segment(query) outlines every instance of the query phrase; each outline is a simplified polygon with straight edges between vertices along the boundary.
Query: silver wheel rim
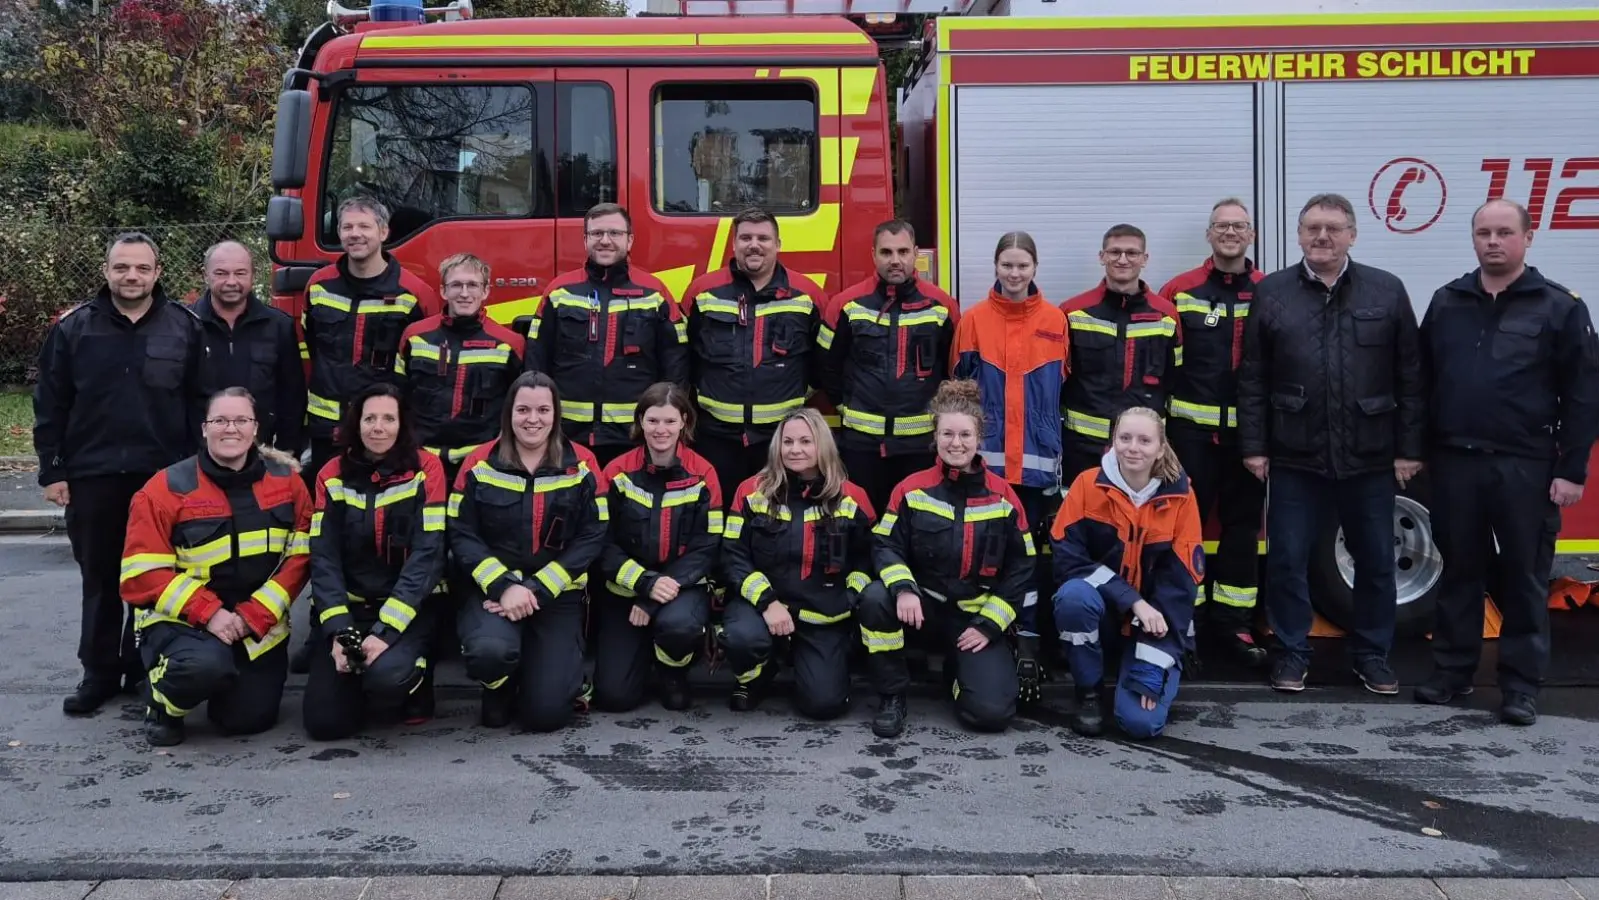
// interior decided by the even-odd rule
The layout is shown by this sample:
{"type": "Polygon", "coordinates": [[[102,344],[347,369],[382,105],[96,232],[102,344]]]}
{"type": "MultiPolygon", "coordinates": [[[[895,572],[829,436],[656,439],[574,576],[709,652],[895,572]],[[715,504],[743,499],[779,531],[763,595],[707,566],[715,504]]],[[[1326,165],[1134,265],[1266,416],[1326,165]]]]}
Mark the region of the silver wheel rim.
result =
{"type": "MultiPolygon", "coordinates": [[[[1394,512],[1394,544],[1397,605],[1402,606],[1420,599],[1436,586],[1441,576],[1443,562],[1434,537],[1429,511],[1424,505],[1408,497],[1396,497],[1394,512]]],[[[1343,529],[1338,527],[1335,537],[1335,564],[1346,587],[1353,590],[1354,561],[1346,547],[1343,529]]]]}

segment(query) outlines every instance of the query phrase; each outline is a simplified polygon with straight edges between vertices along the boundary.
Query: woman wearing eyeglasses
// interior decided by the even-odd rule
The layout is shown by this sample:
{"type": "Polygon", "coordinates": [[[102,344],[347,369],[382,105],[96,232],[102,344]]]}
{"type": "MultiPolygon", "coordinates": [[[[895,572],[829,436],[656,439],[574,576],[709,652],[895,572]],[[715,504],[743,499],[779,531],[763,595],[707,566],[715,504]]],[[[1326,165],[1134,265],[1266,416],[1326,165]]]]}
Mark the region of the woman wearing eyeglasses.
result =
{"type": "Polygon", "coordinates": [[[173,746],[185,740],[185,715],[206,702],[208,718],[226,734],[255,734],[275,725],[288,669],[288,609],[308,579],[308,535],[312,520],[312,501],[291,457],[256,445],[257,422],[254,400],[244,388],[229,388],[211,397],[203,424],[204,450],[156,474],[133,498],[121,567],[121,596],[134,608],[141,656],[149,671],[149,700],[145,714],[145,737],[152,746],[173,746]]]}
{"type": "Polygon", "coordinates": [[[397,386],[379,383],[363,390],[345,407],[336,438],[341,450],[317,476],[316,511],[311,530],[313,619],[318,631],[302,707],[305,729],[313,740],[338,740],[355,734],[369,718],[396,712],[423,691],[431,692],[429,641],[436,624],[438,598],[432,595],[444,569],[446,483],[440,459],[415,445],[397,386]]]}

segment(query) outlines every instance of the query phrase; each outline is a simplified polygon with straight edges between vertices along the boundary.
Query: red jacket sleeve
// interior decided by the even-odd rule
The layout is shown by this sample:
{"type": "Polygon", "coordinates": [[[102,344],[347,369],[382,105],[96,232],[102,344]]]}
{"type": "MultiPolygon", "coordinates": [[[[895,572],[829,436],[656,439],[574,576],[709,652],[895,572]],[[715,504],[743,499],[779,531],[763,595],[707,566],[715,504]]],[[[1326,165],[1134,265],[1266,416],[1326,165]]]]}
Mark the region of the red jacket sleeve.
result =
{"type": "Polygon", "coordinates": [[[303,481],[297,473],[285,477],[293,492],[294,526],[286,541],[285,547],[277,568],[264,584],[252,593],[250,598],[236,607],[237,614],[244,618],[257,638],[262,638],[287,615],[290,605],[308,583],[310,575],[310,526],[314,505],[303,481]]]}
{"type": "Polygon", "coordinates": [[[166,472],[158,472],[134,497],[130,505],[128,527],[121,564],[120,588],[123,599],[131,606],[150,609],[161,616],[203,627],[223,605],[220,599],[199,580],[179,571],[171,536],[181,501],[167,489],[166,472]]]}

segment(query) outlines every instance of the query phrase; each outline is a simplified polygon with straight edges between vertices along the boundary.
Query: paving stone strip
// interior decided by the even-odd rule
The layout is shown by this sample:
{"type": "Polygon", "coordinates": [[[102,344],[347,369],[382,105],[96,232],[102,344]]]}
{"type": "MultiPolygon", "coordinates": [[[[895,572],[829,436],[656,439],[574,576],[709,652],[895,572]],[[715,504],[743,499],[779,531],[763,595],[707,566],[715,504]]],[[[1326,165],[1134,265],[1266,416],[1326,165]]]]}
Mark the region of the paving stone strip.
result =
{"type": "Polygon", "coordinates": [[[0,882],[2,900],[1599,900],[1599,879],[1347,878],[1253,878],[1066,875],[1012,876],[897,876],[820,874],[767,876],[569,877],[427,876],[423,877],[162,881],[48,882],[0,882]]]}

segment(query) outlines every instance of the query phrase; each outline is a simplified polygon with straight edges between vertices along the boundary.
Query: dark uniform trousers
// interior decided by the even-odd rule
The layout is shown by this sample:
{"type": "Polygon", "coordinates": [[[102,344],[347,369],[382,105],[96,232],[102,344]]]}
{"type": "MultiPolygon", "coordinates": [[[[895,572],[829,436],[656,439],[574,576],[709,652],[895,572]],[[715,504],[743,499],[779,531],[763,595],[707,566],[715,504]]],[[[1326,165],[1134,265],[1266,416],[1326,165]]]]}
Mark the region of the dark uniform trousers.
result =
{"type": "Polygon", "coordinates": [[[86,678],[116,689],[124,674],[140,675],[146,667],[135,648],[132,611],[123,602],[120,591],[121,560],[128,529],[129,509],[133,497],[150,479],[151,474],[118,474],[69,480],[70,502],[64,515],[73,555],[81,571],[82,615],[78,653],[86,678]]]}
{"type": "Polygon", "coordinates": [[[1433,492],[1433,523],[1445,564],[1439,589],[1431,648],[1437,669],[1468,684],[1477,669],[1483,638],[1485,591],[1490,590],[1502,617],[1497,649],[1499,687],[1536,696],[1546,673],[1550,649],[1548,586],[1561,519],[1559,508],[1548,498],[1555,467],[1551,461],[1501,454],[1442,449],[1429,459],[1433,492]]]}
{"type": "Polygon", "coordinates": [[[1066,430],[1063,434],[1061,476],[1063,486],[1070,485],[1081,472],[1100,467],[1105,452],[1110,446],[1109,439],[1090,438],[1074,431],[1066,430]]]}
{"type": "Polygon", "coordinates": [[[257,734],[275,727],[288,673],[288,643],[287,638],[252,661],[242,640],[229,646],[204,629],[168,622],[155,622],[142,629],[140,651],[149,670],[151,699],[170,714],[180,717],[207,702],[207,716],[224,733],[240,735],[257,734]]]}
{"type": "Polygon", "coordinates": [[[924,622],[920,630],[908,627],[897,618],[896,601],[881,582],[873,581],[862,594],[858,614],[862,638],[868,650],[868,675],[878,693],[898,694],[908,690],[909,678],[904,649],[907,640],[944,655],[945,679],[951,690],[956,717],[968,728],[984,732],[1005,731],[1016,711],[1019,690],[1015,657],[1007,640],[991,640],[985,648],[974,653],[959,650],[955,643],[970,624],[971,616],[945,603],[923,596],[921,605],[924,622]],[[887,645],[872,640],[899,633],[898,647],[891,636],[887,645]]]}
{"type": "Polygon", "coordinates": [[[648,626],[635,626],[628,620],[634,599],[619,595],[605,588],[598,589],[592,608],[597,625],[594,678],[594,703],[598,709],[615,712],[631,711],[645,700],[654,664],[677,669],[687,669],[703,645],[710,618],[710,595],[704,587],[683,586],[675,599],[658,606],[648,626]]]}
{"type": "Polygon", "coordinates": [[[1034,636],[1038,639],[1041,654],[1046,661],[1057,656],[1057,637],[1050,605],[1038,600],[1051,598],[1056,588],[1050,557],[1052,544],[1050,536],[1051,523],[1062,502],[1062,495],[1058,493],[1046,493],[1046,488],[1010,485],[1021,503],[1038,556],[1034,569],[1035,595],[1024,598],[1023,607],[1017,611],[1016,633],[1034,636]]]}
{"type": "MultiPolygon", "coordinates": [[[[431,599],[396,641],[359,675],[337,672],[332,656],[333,636],[316,639],[303,698],[303,722],[308,736],[314,740],[341,740],[359,732],[371,711],[393,711],[421,686],[424,674],[433,663],[429,651],[437,620],[431,599]]],[[[366,633],[373,622],[361,622],[357,627],[366,633]]]]}
{"type": "Polygon", "coordinates": [[[731,595],[723,617],[722,640],[728,663],[740,683],[747,683],[766,673],[778,640],[788,641],[794,669],[794,707],[804,716],[819,720],[831,720],[844,715],[850,707],[850,656],[860,633],[850,617],[836,623],[822,624],[803,621],[797,606],[788,606],[795,625],[793,634],[779,639],[772,635],[763,616],[754,605],[731,595]]]}
{"type": "Polygon", "coordinates": [[[847,449],[841,446],[840,454],[847,471],[847,478],[864,490],[878,515],[886,508],[894,487],[911,475],[932,467],[935,458],[932,451],[884,456],[874,449],[847,449]]]}
{"type": "Polygon", "coordinates": [[[1202,589],[1196,602],[1217,633],[1249,633],[1257,606],[1260,563],[1258,547],[1264,509],[1265,485],[1244,466],[1234,435],[1181,425],[1175,418],[1167,434],[1195,493],[1202,526],[1214,511],[1221,529],[1216,553],[1206,557],[1209,595],[1202,589]]]}
{"type": "Polygon", "coordinates": [[[512,686],[516,692],[516,715],[522,727],[532,731],[552,731],[566,726],[574,716],[574,705],[583,690],[585,603],[582,589],[566,591],[550,602],[541,601],[540,608],[518,623],[483,609],[485,596],[474,588],[463,592],[464,601],[458,613],[457,626],[467,676],[490,688],[512,686]]]}
{"type": "Polygon", "coordinates": [[[767,463],[770,439],[753,442],[746,447],[740,439],[716,436],[700,433],[692,443],[692,448],[709,462],[716,473],[723,498],[730,498],[742,482],[758,473],[767,463]]]}

